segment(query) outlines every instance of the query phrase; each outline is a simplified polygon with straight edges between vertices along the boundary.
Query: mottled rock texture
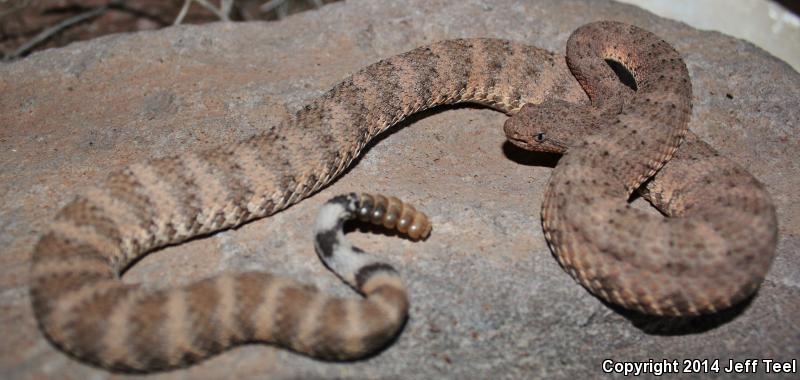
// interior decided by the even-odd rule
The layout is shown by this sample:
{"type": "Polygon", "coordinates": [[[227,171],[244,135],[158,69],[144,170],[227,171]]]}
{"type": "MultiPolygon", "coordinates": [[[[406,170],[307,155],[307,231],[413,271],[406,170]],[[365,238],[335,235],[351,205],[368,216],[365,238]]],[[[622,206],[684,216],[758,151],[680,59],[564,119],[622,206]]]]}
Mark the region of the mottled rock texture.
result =
{"type": "Polygon", "coordinates": [[[800,358],[800,189],[800,105],[797,100],[800,76],[787,65],[748,43],[716,33],[699,31],[631,7],[607,1],[345,1],[273,23],[213,24],[106,37],[39,53],[18,62],[0,66],[0,219],[0,377],[28,379],[52,377],[81,379],[119,377],[74,361],[52,347],[38,332],[27,295],[27,270],[32,244],[56,210],[88,184],[131,162],[237,141],[281,120],[349,74],[368,63],[436,40],[460,37],[497,37],[521,41],[562,53],[567,36],[582,23],[603,19],[620,20],[651,30],[675,46],[685,59],[692,79],[694,107],[690,128],[722,153],[734,158],[766,184],[778,208],[780,239],[777,258],[760,292],[751,302],[721,316],[698,321],[674,323],[645,319],[606,306],[574,282],[557,264],[543,239],[539,216],[542,191],[556,158],[524,153],[504,144],[502,114],[475,106],[434,110],[404,122],[371,147],[345,176],[315,196],[273,217],[157,252],[138,262],[124,279],[165,287],[201,278],[225,269],[262,269],[287,274],[345,296],[352,292],[322,266],[312,250],[311,227],[319,205],[334,194],[359,189],[396,194],[429,213],[435,226],[431,238],[421,243],[355,231],[350,239],[389,258],[408,282],[412,301],[411,316],[398,340],[377,356],[354,363],[325,363],[263,345],[239,347],[188,369],[159,374],[162,378],[452,378],[597,377],[603,360],[693,359],[800,358]]]}

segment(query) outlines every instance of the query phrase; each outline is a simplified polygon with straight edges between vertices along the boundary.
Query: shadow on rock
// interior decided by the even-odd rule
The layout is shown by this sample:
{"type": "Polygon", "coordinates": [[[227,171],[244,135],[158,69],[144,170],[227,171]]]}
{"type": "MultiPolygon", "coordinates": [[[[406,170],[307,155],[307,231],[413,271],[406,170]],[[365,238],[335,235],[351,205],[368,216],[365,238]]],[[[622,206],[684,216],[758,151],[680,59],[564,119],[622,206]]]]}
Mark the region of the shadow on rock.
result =
{"type": "Polygon", "coordinates": [[[696,334],[702,333],[716,328],[726,324],[732,321],[745,311],[750,305],[755,296],[753,295],[731,307],[713,314],[689,317],[668,317],[648,315],[626,309],[616,305],[603,301],[607,306],[617,313],[630,321],[637,328],[649,335],[674,336],[696,334]]]}
{"type": "Polygon", "coordinates": [[[554,168],[559,160],[561,156],[560,154],[543,152],[528,151],[518,147],[507,141],[504,142],[502,147],[504,155],[510,160],[516,163],[527,166],[536,166],[554,168]]]}

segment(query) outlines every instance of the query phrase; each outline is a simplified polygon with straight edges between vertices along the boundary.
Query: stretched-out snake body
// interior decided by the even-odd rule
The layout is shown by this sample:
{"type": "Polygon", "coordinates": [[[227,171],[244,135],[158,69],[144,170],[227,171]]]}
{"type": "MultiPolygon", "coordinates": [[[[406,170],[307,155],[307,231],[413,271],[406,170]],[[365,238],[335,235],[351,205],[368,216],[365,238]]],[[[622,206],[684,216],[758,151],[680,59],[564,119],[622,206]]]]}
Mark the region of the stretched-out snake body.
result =
{"type": "MultiPolygon", "coordinates": [[[[559,98],[570,91],[572,80],[558,56],[534,47],[497,39],[463,39],[437,42],[381,61],[363,68],[299,111],[291,120],[235,145],[137,164],[111,174],[106,181],[88,190],[63,207],[33,250],[30,292],[35,315],[44,334],[61,349],[82,360],[113,370],[148,371],[184,366],[238,344],[257,341],[272,343],[319,358],[348,359],[366,356],[393,338],[406,317],[408,302],[403,284],[389,266],[367,258],[353,249],[340,256],[323,254],[337,250],[325,234],[339,217],[318,220],[316,248],[327,265],[366,297],[359,299],[336,299],[294,281],[264,273],[227,273],[178,288],[150,290],[120,281],[120,274],[138,258],[158,248],[274,214],[317,191],[337,177],[375,136],[412,113],[442,104],[478,102],[512,115],[525,103],[540,103],[547,97],[559,98]]],[[[729,300],[754,289],[766,269],[770,250],[757,258],[758,268],[740,281],[749,285],[729,300]]],[[[670,142],[669,149],[656,155],[662,160],[671,155],[683,131],[654,130],[670,142]]],[[[339,211],[321,214],[351,216],[354,198],[341,198],[332,205],[339,211]]],[[[617,286],[622,295],[637,274],[631,272],[624,282],[609,278],[595,277],[603,286],[617,286]]],[[[596,176],[628,174],[625,170],[644,164],[631,164],[623,169],[601,167],[596,176]]],[[[572,202],[570,196],[585,197],[587,193],[572,191],[547,199],[572,202]]],[[[629,234],[609,228],[594,233],[609,233],[608,240],[627,238],[629,234]]],[[[568,161],[580,155],[570,153],[557,172],[582,166],[568,161]]],[[[548,212],[548,217],[558,216],[558,225],[571,225],[571,216],[548,212]]],[[[634,176],[640,181],[660,167],[659,163],[634,176]]],[[[653,197],[665,196],[669,188],[651,187],[653,197]]],[[[637,181],[623,180],[626,186],[614,192],[624,195],[637,181]]],[[[774,230],[766,238],[760,247],[774,246],[774,230]]],[[[576,210],[594,205],[576,202],[567,207],[576,210]]],[[[649,298],[639,301],[645,311],[663,310],[648,307],[649,298]]],[[[631,114],[632,118],[658,117],[662,115],[631,114]]],[[[556,235],[545,221],[549,239],[556,235]]],[[[619,301],[602,286],[609,300],[619,301]]],[[[722,257],[737,264],[742,259],[722,257]]],[[[630,28],[633,35],[647,32],[630,28]]],[[[570,250],[577,258],[583,252],[570,250]]],[[[603,265],[602,256],[594,262],[603,265]]]]}

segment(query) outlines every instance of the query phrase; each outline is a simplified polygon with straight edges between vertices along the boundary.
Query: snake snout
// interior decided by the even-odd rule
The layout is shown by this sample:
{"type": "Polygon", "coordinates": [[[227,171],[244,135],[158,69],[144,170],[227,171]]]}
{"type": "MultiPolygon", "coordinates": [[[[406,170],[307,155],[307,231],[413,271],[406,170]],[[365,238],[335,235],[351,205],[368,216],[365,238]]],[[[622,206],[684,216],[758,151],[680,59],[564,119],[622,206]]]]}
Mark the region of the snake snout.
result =
{"type": "Polygon", "coordinates": [[[511,139],[518,138],[516,129],[515,129],[513,125],[515,120],[513,117],[506,120],[503,127],[503,130],[507,138],[511,139]]]}
{"type": "Polygon", "coordinates": [[[527,144],[524,134],[520,132],[518,126],[517,127],[518,122],[513,116],[505,121],[503,128],[506,138],[515,145],[523,147],[527,144]]]}

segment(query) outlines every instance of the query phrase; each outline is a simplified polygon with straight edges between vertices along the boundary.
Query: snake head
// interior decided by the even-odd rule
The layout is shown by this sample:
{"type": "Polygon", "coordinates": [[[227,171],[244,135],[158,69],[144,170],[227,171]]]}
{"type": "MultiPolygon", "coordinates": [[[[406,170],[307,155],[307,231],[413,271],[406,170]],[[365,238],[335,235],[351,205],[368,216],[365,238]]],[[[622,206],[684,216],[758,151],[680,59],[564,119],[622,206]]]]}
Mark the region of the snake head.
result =
{"type": "Polygon", "coordinates": [[[571,143],[581,136],[582,131],[586,130],[590,123],[589,114],[585,106],[555,99],[549,99],[540,104],[526,104],[515,114],[504,123],[504,131],[508,140],[514,145],[526,150],[543,152],[560,153],[566,152],[571,143]]]}

